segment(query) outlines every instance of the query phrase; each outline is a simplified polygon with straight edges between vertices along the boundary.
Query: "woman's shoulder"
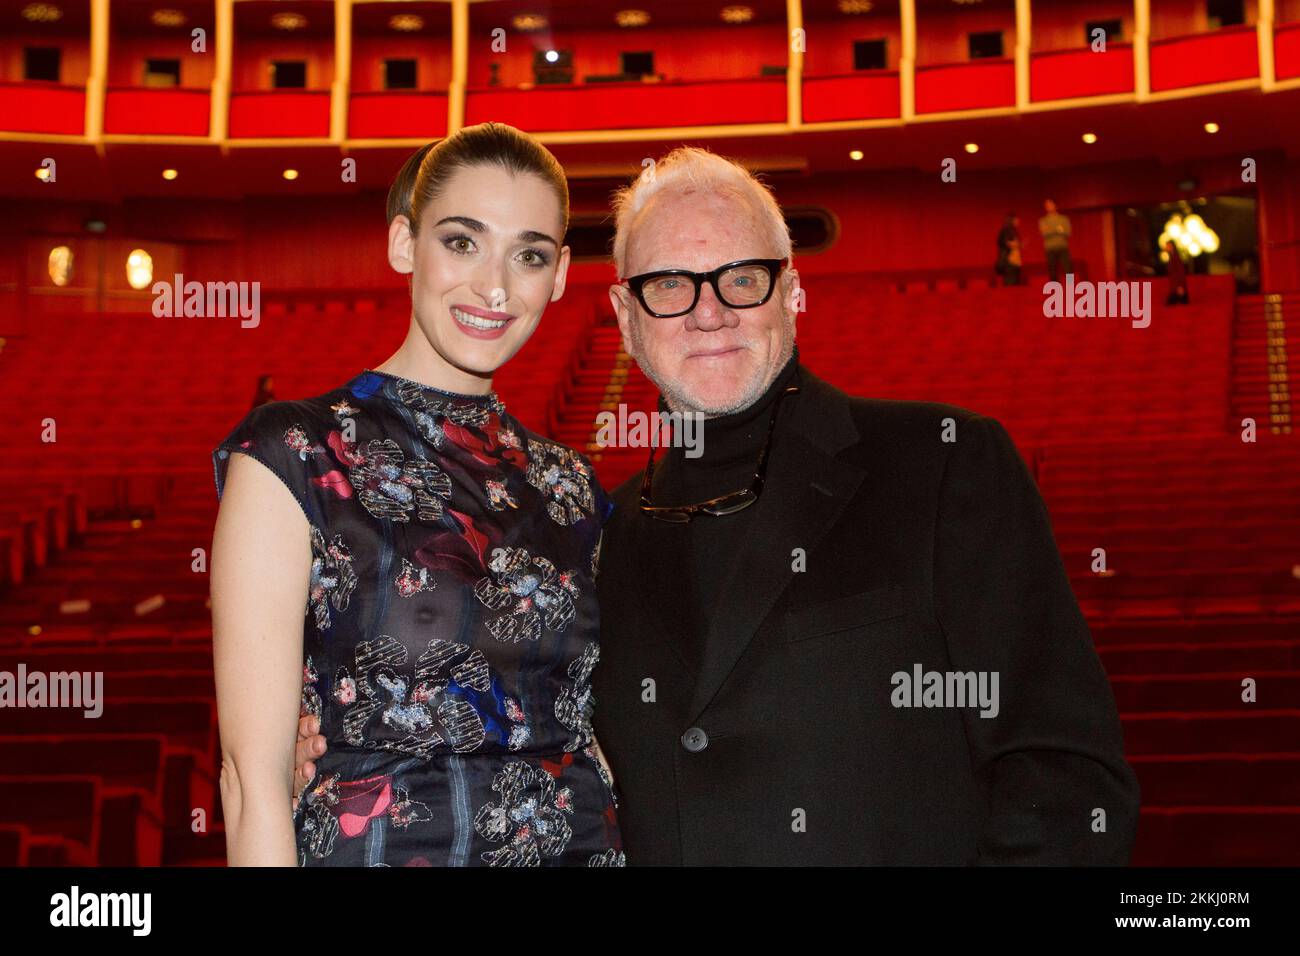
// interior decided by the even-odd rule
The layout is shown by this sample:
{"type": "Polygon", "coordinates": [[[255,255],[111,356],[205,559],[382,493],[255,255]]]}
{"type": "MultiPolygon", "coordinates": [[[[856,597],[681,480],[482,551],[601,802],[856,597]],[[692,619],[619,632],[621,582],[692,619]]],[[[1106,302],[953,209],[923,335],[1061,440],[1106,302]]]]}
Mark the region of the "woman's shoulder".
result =
{"type": "MultiPolygon", "coordinates": [[[[596,517],[603,525],[615,505],[599,480],[594,464],[585,452],[543,435],[515,421],[514,426],[525,439],[529,462],[528,469],[530,483],[539,484],[543,481],[541,476],[554,467],[572,484],[576,485],[575,502],[581,510],[596,517]]],[[[556,506],[553,501],[550,505],[553,511],[556,506]]]]}
{"type": "Polygon", "coordinates": [[[516,433],[525,439],[528,450],[532,453],[551,456],[559,460],[580,463],[583,471],[589,472],[594,481],[595,475],[594,468],[590,459],[584,452],[557,440],[548,437],[526,426],[512,417],[511,424],[516,433]]]}

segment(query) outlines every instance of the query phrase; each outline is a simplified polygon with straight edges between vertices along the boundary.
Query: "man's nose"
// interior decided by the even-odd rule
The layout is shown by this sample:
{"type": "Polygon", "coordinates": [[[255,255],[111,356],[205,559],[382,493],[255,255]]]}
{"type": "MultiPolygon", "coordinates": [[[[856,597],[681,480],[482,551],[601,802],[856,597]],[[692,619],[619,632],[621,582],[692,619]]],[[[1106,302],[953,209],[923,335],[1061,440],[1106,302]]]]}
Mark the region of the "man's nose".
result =
{"type": "Polygon", "coordinates": [[[693,311],[688,315],[686,328],[704,331],[713,331],[725,326],[736,327],[740,322],[733,311],[720,301],[709,283],[702,283],[699,298],[693,311]]]}

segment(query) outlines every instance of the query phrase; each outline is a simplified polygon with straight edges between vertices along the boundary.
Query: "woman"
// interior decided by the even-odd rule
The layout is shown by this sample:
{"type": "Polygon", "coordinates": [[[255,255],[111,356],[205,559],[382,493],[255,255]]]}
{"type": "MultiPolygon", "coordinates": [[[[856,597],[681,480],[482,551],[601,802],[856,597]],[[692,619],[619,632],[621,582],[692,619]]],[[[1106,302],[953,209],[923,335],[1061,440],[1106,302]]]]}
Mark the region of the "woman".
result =
{"type": "Polygon", "coordinates": [[[468,128],[411,156],[389,195],[388,262],[411,282],[412,314],[407,338],[390,358],[315,399],[272,402],[252,411],[213,453],[221,503],[214,539],[212,605],[228,858],[232,865],[624,865],[614,787],[592,737],[589,679],[598,656],[598,612],[594,587],[602,525],[612,505],[584,456],[526,430],[491,389],[493,375],[534,334],[546,304],[562,296],[569,262],[567,185],[560,164],[540,144],[511,127],[491,123],[468,128]],[[316,716],[329,747],[290,816],[296,716],[316,716]]]}
{"type": "Polygon", "coordinates": [[[997,239],[998,255],[994,270],[1002,277],[1003,286],[1020,285],[1022,261],[1018,225],[1018,217],[1013,213],[1009,213],[1006,217],[997,239]]]}

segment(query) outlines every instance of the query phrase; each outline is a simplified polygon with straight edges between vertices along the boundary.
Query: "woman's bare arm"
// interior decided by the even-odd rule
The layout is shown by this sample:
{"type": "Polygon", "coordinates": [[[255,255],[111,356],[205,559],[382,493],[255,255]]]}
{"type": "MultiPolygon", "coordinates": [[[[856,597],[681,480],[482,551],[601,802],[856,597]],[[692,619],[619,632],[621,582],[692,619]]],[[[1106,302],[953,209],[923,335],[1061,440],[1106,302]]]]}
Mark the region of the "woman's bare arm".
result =
{"type": "Polygon", "coordinates": [[[228,865],[296,865],[297,857],[289,805],[292,798],[296,728],[302,693],[303,627],[311,567],[310,525],[292,493],[272,471],[246,454],[231,454],[214,533],[211,578],[215,678],[222,759],[220,785],[226,829],[228,865]]]}

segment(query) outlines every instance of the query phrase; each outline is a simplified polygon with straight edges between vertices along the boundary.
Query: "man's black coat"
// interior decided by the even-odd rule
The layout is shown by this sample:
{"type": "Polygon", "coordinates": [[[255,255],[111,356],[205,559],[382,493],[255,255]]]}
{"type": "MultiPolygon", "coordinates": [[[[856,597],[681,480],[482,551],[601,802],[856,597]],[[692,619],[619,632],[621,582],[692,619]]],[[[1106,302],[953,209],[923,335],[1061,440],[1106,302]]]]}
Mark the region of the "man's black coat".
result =
{"type": "Polygon", "coordinates": [[[782,406],[752,535],[732,561],[697,673],[677,646],[691,618],[681,593],[686,527],[650,519],[638,511],[640,473],[612,492],[617,506],[605,527],[598,581],[602,623],[601,655],[593,677],[596,735],[614,771],[628,864],[1126,864],[1135,832],[1140,797],[1135,776],[1126,762],[1115,701],[1064,571],[1042,498],[1001,424],[953,405],[853,398],[803,368],[802,389],[782,406]],[[894,706],[923,700],[894,675],[927,672],[998,672],[997,716],[982,717],[980,706],[894,706]]]}

